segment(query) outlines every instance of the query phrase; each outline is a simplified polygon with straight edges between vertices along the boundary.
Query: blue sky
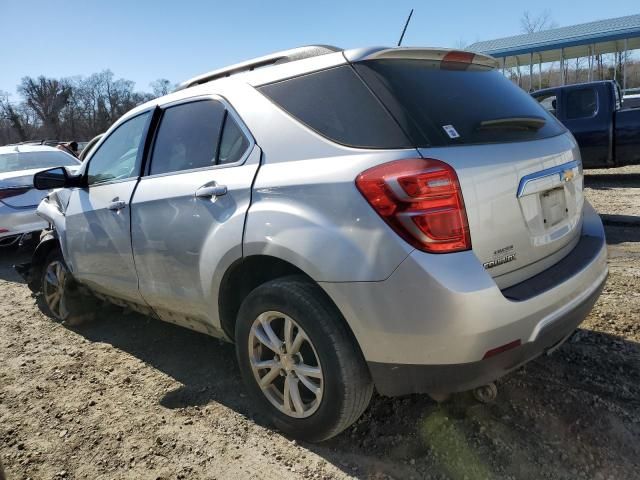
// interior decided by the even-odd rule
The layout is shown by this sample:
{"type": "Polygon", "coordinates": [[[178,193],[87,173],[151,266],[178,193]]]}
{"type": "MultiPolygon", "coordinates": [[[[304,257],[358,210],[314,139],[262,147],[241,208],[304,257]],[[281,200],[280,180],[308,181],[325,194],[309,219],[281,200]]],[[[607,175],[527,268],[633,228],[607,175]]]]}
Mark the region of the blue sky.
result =
{"type": "Polygon", "coordinates": [[[528,8],[534,15],[548,9],[555,22],[561,26],[601,19],[640,13],[638,0],[619,0],[614,3],[600,0],[583,0],[579,3],[539,0],[535,2],[500,1],[420,1],[414,0],[370,1],[269,1],[139,0],[112,0],[99,2],[94,0],[0,0],[0,89],[14,94],[21,77],[43,75],[55,77],[83,76],[109,68],[116,76],[134,80],[138,90],[150,90],[149,82],[162,77],[177,82],[218,67],[274,51],[307,44],[321,43],[347,47],[396,44],[409,9],[416,8],[403,45],[457,46],[461,40],[470,43],[520,33],[520,17],[528,8]]]}

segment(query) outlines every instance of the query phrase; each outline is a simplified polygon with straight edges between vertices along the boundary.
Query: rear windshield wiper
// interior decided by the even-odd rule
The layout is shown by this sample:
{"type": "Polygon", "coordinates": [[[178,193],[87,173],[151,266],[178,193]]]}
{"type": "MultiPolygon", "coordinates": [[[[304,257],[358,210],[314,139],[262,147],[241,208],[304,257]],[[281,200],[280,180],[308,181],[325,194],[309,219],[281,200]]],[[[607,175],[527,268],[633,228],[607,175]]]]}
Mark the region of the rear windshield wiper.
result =
{"type": "Polygon", "coordinates": [[[477,128],[477,130],[493,129],[507,129],[530,130],[538,130],[544,126],[546,122],[545,118],[534,116],[527,116],[525,117],[508,117],[482,121],[477,128]]]}

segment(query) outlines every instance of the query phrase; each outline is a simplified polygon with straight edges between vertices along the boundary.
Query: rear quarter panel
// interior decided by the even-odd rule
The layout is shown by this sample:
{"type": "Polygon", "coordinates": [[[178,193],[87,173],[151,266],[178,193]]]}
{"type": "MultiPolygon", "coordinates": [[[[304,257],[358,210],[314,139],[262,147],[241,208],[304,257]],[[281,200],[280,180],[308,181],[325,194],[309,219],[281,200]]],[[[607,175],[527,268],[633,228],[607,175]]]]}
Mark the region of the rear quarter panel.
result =
{"type": "Polygon", "coordinates": [[[370,150],[349,148],[331,142],[298,122],[249,85],[239,85],[223,93],[242,117],[263,152],[263,161],[254,184],[251,206],[248,213],[243,246],[243,256],[270,255],[292,263],[317,281],[375,281],[387,278],[413,249],[385,224],[356,189],[355,180],[358,174],[374,165],[403,158],[420,157],[415,149],[397,150],[370,150]]]}

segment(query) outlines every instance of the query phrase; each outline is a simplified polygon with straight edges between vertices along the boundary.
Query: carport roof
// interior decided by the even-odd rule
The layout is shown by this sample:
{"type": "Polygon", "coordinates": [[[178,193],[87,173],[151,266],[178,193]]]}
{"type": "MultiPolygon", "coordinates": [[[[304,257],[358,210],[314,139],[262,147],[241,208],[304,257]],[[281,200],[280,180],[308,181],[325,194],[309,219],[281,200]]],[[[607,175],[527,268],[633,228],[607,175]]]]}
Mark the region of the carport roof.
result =
{"type": "Polygon", "coordinates": [[[534,53],[534,62],[548,62],[560,60],[564,48],[564,58],[586,57],[590,54],[612,53],[624,49],[624,42],[626,38],[628,49],[640,48],[640,14],[633,15],[558,28],[532,33],[473,43],[468,50],[491,55],[498,58],[515,57],[506,59],[508,64],[515,63],[516,56],[520,65],[530,64],[530,54],[534,53]]]}

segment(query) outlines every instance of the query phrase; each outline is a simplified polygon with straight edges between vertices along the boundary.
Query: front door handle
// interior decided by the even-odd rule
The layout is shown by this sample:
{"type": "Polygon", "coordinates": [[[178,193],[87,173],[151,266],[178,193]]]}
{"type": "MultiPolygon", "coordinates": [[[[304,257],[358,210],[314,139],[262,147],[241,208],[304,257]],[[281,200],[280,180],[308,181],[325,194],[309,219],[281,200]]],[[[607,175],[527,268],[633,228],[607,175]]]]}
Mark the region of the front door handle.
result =
{"type": "Polygon", "coordinates": [[[205,186],[201,187],[195,191],[195,196],[199,198],[211,198],[213,199],[219,196],[225,195],[227,192],[227,186],[219,185],[215,184],[217,185],[205,186]]]}
{"type": "Polygon", "coordinates": [[[124,201],[112,201],[108,206],[107,208],[112,211],[117,211],[121,210],[126,207],[126,202],[124,201]]]}

